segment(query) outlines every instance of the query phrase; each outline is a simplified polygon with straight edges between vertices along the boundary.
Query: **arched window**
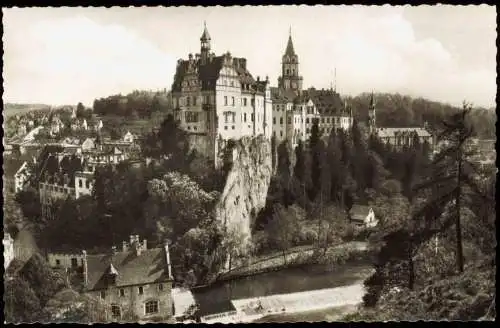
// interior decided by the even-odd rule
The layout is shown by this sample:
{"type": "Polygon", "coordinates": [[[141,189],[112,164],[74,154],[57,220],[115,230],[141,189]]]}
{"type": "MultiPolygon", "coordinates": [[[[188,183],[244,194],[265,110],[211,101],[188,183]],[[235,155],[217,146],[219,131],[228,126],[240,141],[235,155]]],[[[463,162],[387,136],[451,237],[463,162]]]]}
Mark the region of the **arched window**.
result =
{"type": "Polygon", "coordinates": [[[286,69],[286,74],[289,75],[290,74],[290,70],[288,69],[286,69]]]}

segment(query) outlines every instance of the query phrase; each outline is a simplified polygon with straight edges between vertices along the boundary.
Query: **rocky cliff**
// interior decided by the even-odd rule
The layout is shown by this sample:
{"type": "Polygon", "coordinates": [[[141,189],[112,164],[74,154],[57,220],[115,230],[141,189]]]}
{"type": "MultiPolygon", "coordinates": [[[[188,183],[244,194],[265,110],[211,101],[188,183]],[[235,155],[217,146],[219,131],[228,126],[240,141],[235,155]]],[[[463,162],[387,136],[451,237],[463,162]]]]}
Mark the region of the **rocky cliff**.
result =
{"type": "Polygon", "coordinates": [[[244,241],[241,246],[247,246],[251,233],[251,226],[259,212],[265,205],[272,172],[271,146],[270,142],[263,137],[250,138],[246,137],[235,142],[234,146],[227,150],[232,153],[232,164],[227,176],[226,184],[216,208],[216,212],[217,218],[224,222],[229,229],[242,234],[244,241]]]}

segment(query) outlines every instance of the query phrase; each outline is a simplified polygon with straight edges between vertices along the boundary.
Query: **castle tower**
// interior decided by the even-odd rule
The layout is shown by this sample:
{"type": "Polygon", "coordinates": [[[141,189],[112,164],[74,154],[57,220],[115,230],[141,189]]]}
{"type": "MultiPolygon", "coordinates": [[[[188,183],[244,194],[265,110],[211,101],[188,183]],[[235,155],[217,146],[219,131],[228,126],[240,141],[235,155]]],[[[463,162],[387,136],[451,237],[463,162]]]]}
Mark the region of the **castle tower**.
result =
{"type": "Polygon", "coordinates": [[[370,102],[368,112],[368,123],[370,134],[375,133],[376,129],[376,111],[374,97],[373,91],[371,95],[370,102]]]}
{"type": "Polygon", "coordinates": [[[290,29],[289,39],[286,48],[285,53],[282,58],[282,74],[278,82],[279,87],[283,89],[289,89],[297,92],[302,90],[303,77],[299,75],[299,62],[297,54],[295,53],[290,29]]]}
{"type": "Polygon", "coordinates": [[[204,22],[204,30],[202,35],[200,39],[201,43],[201,49],[200,56],[202,66],[208,62],[208,60],[211,47],[210,44],[211,39],[206,26],[206,22],[204,22]]]}

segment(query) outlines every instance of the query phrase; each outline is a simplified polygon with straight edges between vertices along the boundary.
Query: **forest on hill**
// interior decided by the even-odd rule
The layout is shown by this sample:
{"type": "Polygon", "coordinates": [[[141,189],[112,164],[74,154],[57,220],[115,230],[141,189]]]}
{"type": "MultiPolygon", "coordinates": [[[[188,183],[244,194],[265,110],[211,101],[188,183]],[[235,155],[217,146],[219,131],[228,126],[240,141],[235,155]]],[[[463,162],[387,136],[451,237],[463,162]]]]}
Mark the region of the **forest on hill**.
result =
{"type": "MultiPolygon", "coordinates": [[[[376,122],[378,127],[398,127],[423,126],[426,121],[432,130],[438,127],[443,119],[458,112],[461,108],[444,103],[428,100],[420,97],[416,98],[407,95],[384,93],[375,93],[374,97],[376,105],[376,122]]],[[[474,127],[475,136],[485,139],[492,139],[496,137],[496,131],[495,127],[496,119],[496,113],[494,108],[473,107],[468,117],[468,119],[474,127]]],[[[366,122],[368,117],[368,111],[371,95],[370,93],[363,93],[355,97],[346,97],[348,104],[352,106],[355,117],[361,122],[366,122]]]]}

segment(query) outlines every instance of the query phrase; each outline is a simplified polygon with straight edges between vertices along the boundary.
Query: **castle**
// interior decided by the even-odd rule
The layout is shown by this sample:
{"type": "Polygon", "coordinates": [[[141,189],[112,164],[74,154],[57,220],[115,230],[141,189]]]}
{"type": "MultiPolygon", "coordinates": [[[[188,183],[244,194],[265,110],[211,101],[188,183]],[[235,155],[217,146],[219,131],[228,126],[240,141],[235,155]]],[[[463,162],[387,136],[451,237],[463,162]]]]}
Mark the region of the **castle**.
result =
{"type": "Polygon", "coordinates": [[[172,106],[175,118],[179,123],[181,128],[189,133],[191,143],[196,149],[210,158],[215,158],[224,141],[231,139],[238,139],[244,136],[255,136],[262,135],[270,139],[271,135],[272,105],[269,79],[262,80],[258,77],[254,78],[247,68],[246,59],[233,57],[229,52],[217,57],[211,50],[211,38],[205,25],[203,33],[200,39],[201,43],[200,54],[193,55],[189,54],[188,60],[179,59],[172,87],[172,106]]]}
{"type": "Polygon", "coordinates": [[[279,143],[285,140],[294,148],[300,140],[305,141],[309,138],[313,122],[317,120],[321,132],[328,135],[333,127],[349,129],[353,123],[352,111],[334,90],[318,90],[314,89],[302,90],[303,78],[299,73],[299,61],[294,49],[291,34],[282,61],[282,75],[278,78],[278,88],[271,88],[268,76],[262,81],[259,76],[255,79],[248,70],[246,58],[232,57],[229,52],[217,57],[211,50],[211,38],[205,24],[201,39],[200,54],[189,55],[187,60],[179,59],[172,87],[172,105],[174,116],[182,129],[188,132],[192,147],[210,158],[217,158],[218,152],[227,140],[240,138],[246,136],[263,136],[268,140],[274,135],[279,143]]]}

